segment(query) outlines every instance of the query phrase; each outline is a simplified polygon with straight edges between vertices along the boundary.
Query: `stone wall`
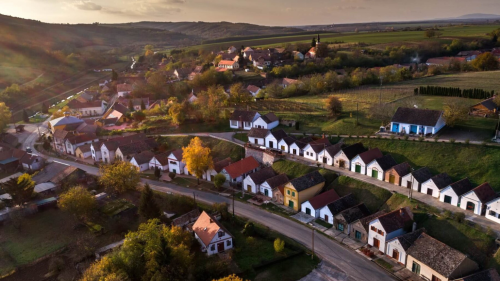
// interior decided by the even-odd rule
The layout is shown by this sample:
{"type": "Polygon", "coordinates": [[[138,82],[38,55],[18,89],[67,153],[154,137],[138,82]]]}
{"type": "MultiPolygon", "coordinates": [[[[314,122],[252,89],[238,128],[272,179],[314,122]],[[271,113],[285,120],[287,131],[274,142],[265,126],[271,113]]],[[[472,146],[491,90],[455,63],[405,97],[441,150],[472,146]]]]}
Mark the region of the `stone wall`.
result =
{"type": "Polygon", "coordinates": [[[271,151],[266,149],[266,150],[255,147],[246,144],[245,149],[245,157],[253,156],[256,160],[262,164],[270,166],[271,165],[278,160],[282,158],[282,155],[276,152],[271,151]]]}

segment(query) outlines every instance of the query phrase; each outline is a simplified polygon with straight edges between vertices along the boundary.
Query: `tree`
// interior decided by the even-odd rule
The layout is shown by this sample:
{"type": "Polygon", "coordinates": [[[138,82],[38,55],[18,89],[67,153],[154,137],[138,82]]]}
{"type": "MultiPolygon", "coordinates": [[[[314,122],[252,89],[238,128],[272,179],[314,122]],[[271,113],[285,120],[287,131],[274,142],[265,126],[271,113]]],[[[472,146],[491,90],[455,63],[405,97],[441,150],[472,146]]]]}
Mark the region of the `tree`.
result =
{"type": "Polygon", "coordinates": [[[141,110],[145,110],[146,108],[144,101],[144,100],[141,99],[141,110]]]}
{"type": "Polygon", "coordinates": [[[24,108],[23,111],[23,120],[25,123],[29,123],[30,119],[29,121],[29,117],[27,112],[24,108]]]}
{"type": "Polygon", "coordinates": [[[207,170],[213,168],[213,160],[210,154],[211,152],[210,148],[204,147],[200,137],[196,137],[191,140],[189,145],[187,147],[183,147],[183,161],[186,165],[187,168],[190,173],[195,175],[198,180],[198,184],[200,183],[200,179],[207,170]]]}
{"type": "Polygon", "coordinates": [[[11,112],[4,102],[0,102],[0,133],[3,132],[6,127],[7,127],[11,117],[11,112]]]}
{"type": "Polygon", "coordinates": [[[112,81],[117,81],[118,79],[118,74],[113,68],[112,73],[112,81]]]}
{"type": "Polygon", "coordinates": [[[144,112],[142,111],[137,111],[133,113],[132,116],[136,122],[137,121],[140,122],[146,119],[146,116],[144,112]]]}
{"type": "Polygon", "coordinates": [[[56,119],[62,117],[64,117],[66,112],[70,112],[71,111],[69,107],[68,106],[64,106],[63,108],[59,110],[54,112],[51,118],[51,120],[56,119]]]}
{"type": "Polygon", "coordinates": [[[159,218],[161,214],[160,208],[158,206],[156,200],[155,202],[154,194],[152,190],[149,185],[149,184],[146,183],[141,193],[141,195],[139,207],[139,214],[146,219],[148,219],[159,218]]]}
{"type": "Polygon", "coordinates": [[[460,98],[454,98],[447,101],[444,105],[444,113],[443,115],[447,126],[453,127],[459,122],[463,120],[467,119],[469,110],[469,105],[466,99],[460,98]]]}
{"type": "Polygon", "coordinates": [[[436,36],[436,34],[435,30],[430,29],[425,31],[425,35],[427,38],[431,38],[436,36]]]}
{"type": "Polygon", "coordinates": [[[42,102],[42,110],[41,108],[42,113],[46,113],[45,114],[49,113],[49,106],[48,104],[44,102],[43,104],[42,102]]]}
{"type": "Polygon", "coordinates": [[[10,194],[13,202],[17,205],[21,206],[32,198],[35,183],[32,179],[31,175],[27,174],[23,174],[17,178],[13,178],[1,185],[0,186],[2,190],[6,193],[10,194]]]}
{"type": "Polygon", "coordinates": [[[500,106],[500,94],[497,94],[494,98],[493,100],[497,106],[500,106]]]}
{"type": "Polygon", "coordinates": [[[328,45],[326,44],[320,44],[318,45],[317,46],[316,53],[317,57],[322,58],[327,57],[329,52],[328,45]]]}
{"type": "Polygon", "coordinates": [[[472,66],[478,70],[484,71],[497,70],[499,67],[499,62],[497,58],[490,52],[485,52],[487,53],[480,54],[476,59],[471,62],[472,66]]]}
{"type": "Polygon", "coordinates": [[[230,86],[230,94],[229,101],[232,102],[239,104],[240,103],[246,103],[251,101],[252,100],[252,96],[244,87],[242,83],[236,83],[230,86]]]}
{"type": "Polygon", "coordinates": [[[122,193],[129,190],[135,190],[140,181],[140,176],[138,170],[131,163],[124,161],[117,161],[116,163],[109,165],[102,165],[100,169],[100,174],[99,183],[103,185],[108,191],[115,193],[122,193]]]}
{"type": "Polygon", "coordinates": [[[274,242],[274,248],[277,253],[281,253],[284,249],[285,245],[285,241],[281,240],[280,238],[276,238],[274,242]]]}
{"type": "Polygon", "coordinates": [[[132,99],[129,99],[128,103],[128,107],[129,111],[133,112],[135,110],[134,107],[132,99]]]}
{"type": "Polygon", "coordinates": [[[334,117],[340,115],[342,111],[342,104],[338,98],[332,95],[332,96],[329,97],[327,101],[327,107],[329,114],[329,116],[333,118],[334,117]]]}
{"type": "Polygon", "coordinates": [[[58,207],[62,210],[67,212],[75,216],[78,220],[83,221],[89,217],[89,216],[96,207],[96,201],[94,196],[85,188],[81,186],[77,186],[70,189],[66,192],[61,195],[58,202],[58,207]]]}
{"type": "Polygon", "coordinates": [[[214,186],[218,189],[220,190],[223,185],[226,181],[226,177],[223,175],[219,173],[220,174],[215,175],[214,180],[214,186]]]}
{"type": "Polygon", "coordinates": [[[185,121],[185,112],[184,108],[181,104],[177,103],[173,103],[170,107],[169,110],[169,114],[172,118],[172,122],[175,124],[180,125],[185,121]]]}
{"type": "Polygon", "coordinates": [[[316,47],[317,44],[316,39],[314,36],[311,43],[311,47],[316,47]]]}

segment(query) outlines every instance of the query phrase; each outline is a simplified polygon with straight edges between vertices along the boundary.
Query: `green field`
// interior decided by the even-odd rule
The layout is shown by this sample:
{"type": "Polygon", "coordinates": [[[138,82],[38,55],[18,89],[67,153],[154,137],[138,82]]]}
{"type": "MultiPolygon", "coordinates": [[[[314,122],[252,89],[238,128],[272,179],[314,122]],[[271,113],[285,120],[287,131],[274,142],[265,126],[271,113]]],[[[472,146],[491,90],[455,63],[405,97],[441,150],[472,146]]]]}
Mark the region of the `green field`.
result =
{"type": "Polygon", "coordinates": [[[286,160],[280,160],[272,164],[272,168],[279,174],[286,174],[289,179],[294,179],[315,171],[319,171],[325,179],[325,187],[329,187],[333,183],[337,176],[333,171],[317,167],[309,166],[294,161],[286,160]]]}
{"type": "Polygon", "coordinates": [[[468,177],[474,184],[478,185],[484,182],[489,182],[495,190],[500,191],[500,147],[494,147],[475,145],[456,144],[428,142],[409,141],[394,139],[395,140],[383,139],[360,139],[345,139],[345,144],[352,144],[357,142],[361,142],[367,147],[373,148],[377,147],[385,154],[391,154],[398,163],[407,162],[414,168],[427,167],[435,174],[446,172],[455,180],[459,180],[463,178],[468,177]]]}
{"type": "Polygon", "coordinates": [[[369,210],[373,213],[377,212],[386,202],[390,198],[392,194],[391,192],[381,188],[377,188],[370,184],[362,182],[341,175],[335,183],[334,188],[338,195],[342,197],[352,193],[359,203],[364,203],[369,210]]]}

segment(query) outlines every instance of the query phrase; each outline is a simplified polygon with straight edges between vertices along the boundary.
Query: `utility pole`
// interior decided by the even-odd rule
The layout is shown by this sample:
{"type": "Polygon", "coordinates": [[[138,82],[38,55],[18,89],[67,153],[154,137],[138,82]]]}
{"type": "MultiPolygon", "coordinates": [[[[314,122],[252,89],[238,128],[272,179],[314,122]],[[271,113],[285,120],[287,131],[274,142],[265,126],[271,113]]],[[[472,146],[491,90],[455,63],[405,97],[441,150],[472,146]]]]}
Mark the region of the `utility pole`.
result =
{"type": "Polygon", "coordinates": [[[315,230],[313,228],[312,233],[312,259],[314,259],[314,234],[315,230]]]}

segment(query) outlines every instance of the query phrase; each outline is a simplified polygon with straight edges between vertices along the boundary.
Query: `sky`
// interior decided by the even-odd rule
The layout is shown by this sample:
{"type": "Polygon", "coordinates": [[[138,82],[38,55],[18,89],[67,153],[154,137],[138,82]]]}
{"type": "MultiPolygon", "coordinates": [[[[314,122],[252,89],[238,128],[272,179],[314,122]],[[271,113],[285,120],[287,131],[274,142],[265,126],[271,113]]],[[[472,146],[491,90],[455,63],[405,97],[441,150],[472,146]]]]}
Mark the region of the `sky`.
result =
{"type": "Polygon", "coordinates": [[[146,21],[198,21],[217,22],[221,21],[236,22],[244,22],[264,25],[287,26],[391,21],[408,21],[455,17],[472,13],[500,14],[500,0],[494,0],[411,0],[259,0],[99,0],[0,0],[0,14],[38,20],[51,23],[116,23],[146,21]]]}

